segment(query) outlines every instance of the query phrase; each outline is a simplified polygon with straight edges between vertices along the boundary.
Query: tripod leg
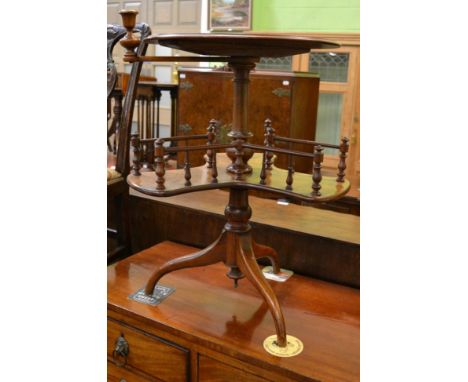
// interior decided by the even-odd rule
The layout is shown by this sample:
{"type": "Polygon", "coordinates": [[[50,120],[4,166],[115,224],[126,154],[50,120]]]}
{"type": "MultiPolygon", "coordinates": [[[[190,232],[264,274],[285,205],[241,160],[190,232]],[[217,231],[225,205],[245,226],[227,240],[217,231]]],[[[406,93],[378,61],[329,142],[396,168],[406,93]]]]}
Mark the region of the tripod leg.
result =
{"type": "Polygon", "coordinates": [[[248,233],[243,235],[238,235],[238,242],[237,261],[239,268],[260,293],[266,302],[273,317],[276,329],[278,346],[283,347],[287,346],[286,331],[285,322],[281,308],[273,290],[264,277],[256,261],[252,246],[251,236],[248,233]]]}
{"type": "Polygon", "coordinates": [[[269,259],[272,265],[273,271],[273,273],[277,274],[280,273],[280,266],[279,257],[276,251],[272,248],[271,247],[259,244],[252,240],[252,245],[255,256],[257,259],[265,257],[269,259]]]}
{"type": "Polygon", "coordinates": [[[224,237],[225,232],[224,229],[218,239],[206,248],[192,254],[180,257],[169,261],[163,265],[156,271],[153,274],[145,286],[145,294],[152,294],[157,283],[164,275],[173,271],[188,268],[210,265],[224,260],[226,251],[226,247],[224,237]]]}

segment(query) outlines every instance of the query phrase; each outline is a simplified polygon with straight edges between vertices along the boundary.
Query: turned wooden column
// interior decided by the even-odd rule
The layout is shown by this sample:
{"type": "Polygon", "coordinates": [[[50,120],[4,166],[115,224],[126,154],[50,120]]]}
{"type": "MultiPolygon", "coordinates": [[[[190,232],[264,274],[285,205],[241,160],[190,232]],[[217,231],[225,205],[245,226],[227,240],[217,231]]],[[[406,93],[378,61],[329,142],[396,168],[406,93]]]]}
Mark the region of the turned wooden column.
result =
{"type": "MultiPolygon", "coordinates": [[[[229,62],[229,66],[233,71],[234,76],[233,97],[233,116],[232,129],[228,134],[232,141],[240,143],[246,142],[252,135],[248,127],[248,103],[249,77],[250,71],[254,69],[256,59],[252,58],[243,58],[242,60],[229,62]]],[[[232,162],[227,168],[227,171],[239,175],[252,172],[252,168],[247,163],[253,154],[253,150],[249,149],[244,149],[240,147],[236,148],[228,149],[226,151],[232,162]]]]}
{"type": "Polygon", "coordinates": [[[237,263],[238,241],[237,235],[250,233],[251,227],[249,222],[252,212],[251,208],[248,203],[248,190],[240,188],[231,188],[229,195],[229,202],[225,209],[225,214],[227,221],[224,228],[227,233],[227,249],[225,265],[230,268],[226,276],[235,281],[233,282],[236,288],[238,280],[245,277],[239,269],[237,263]]]}

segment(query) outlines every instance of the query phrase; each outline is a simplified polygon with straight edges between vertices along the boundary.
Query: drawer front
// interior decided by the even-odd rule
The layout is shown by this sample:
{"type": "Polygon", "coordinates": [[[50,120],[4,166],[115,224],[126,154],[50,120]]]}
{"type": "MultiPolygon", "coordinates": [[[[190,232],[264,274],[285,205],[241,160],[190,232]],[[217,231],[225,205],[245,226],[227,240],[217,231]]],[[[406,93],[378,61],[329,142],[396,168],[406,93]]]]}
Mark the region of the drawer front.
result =
{"type": "Polygon", "coordinates": [[[199,381],[202,382],[208,381],[213,382],[230,382],[234,381],[243,382],[269,382],[265,378],[259,377],[247,372],[200,354],[199,359],[199,381]]]}
{"type": "Polygon", "coordinates": [[[115,366],[112,362],[107,362],[107,381],[110,382],[150,382],[150,380],[139,376],[135,374],[124,368],[115,366]]]}
{"type": "Polygon", "coordinates": [[[180,382],[188,380],[189,351],[179,346],[157,337],[148,334],[141,331],[116,322],[112,320],[108,320],[107,345],[107,354],[114,364],[122,368],[125,365],[139,370],[162,381],[173,382],[180,382]],[[127,357],[117,354],[113,354],[118,341],[120,341],[120,349],[128,347],[127,357]]]}

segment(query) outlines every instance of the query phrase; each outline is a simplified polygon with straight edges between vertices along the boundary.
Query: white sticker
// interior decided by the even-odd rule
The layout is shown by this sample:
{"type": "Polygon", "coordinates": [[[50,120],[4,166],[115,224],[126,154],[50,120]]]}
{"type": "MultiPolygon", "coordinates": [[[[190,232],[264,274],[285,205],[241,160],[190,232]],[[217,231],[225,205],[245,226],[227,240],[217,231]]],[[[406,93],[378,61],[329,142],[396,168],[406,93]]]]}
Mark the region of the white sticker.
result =
{"type": "Polygon", "coordinates": [[[267,266],[262,269],[263,273],[266,279],[267,279],[279,282],[284,282],[290,278],[294,273],[293,271],[284,269],[280,269],[280,272],[277,274],[273,273],[273,269],[272,266],[267,266]]]}

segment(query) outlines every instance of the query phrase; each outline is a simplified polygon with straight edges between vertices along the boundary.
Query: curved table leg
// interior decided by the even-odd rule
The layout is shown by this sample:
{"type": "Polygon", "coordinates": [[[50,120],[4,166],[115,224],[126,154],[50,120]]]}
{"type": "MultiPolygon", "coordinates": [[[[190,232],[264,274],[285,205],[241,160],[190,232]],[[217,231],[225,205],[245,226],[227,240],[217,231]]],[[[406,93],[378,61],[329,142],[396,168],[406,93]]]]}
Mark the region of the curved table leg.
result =
{"type": "Polygon", "coordinates": [[[156,271],[152,274],[145,287],[145,294],[149,295],[153,293],[156,284],[164,275],[173,271],[188,268],[210,265],[224,260],[226,252],[226,247],[224,237],[225,232],[224,229],[218,239],[206,248],[192,254],[180,257],[169,261],[163,265],[156,271]]]}
{"type": "Polygon", "coordinates": [[[287,346],[286,331],[285,323],[282,311],[278,301],[271,287],[264,277],[256,261],[252,246],[251,236],[249,234],[245,235],[238,235],[238,241],[237,261],[239,268],[260,293],[266,302],[273,317],[277,334],[277,342],[278,346],[283,347],[287,346]]]}
{"type": "Polygon", "coordinates": [[[265,257],[269,259],[272,265],[273,271],[273,273],[277,274],[280,273],[280,264],[279,257],[276,251],[272,248],[271,247],[259,244],[252,240],[252,245],[255,256],[257,259],[265,257]]]}

